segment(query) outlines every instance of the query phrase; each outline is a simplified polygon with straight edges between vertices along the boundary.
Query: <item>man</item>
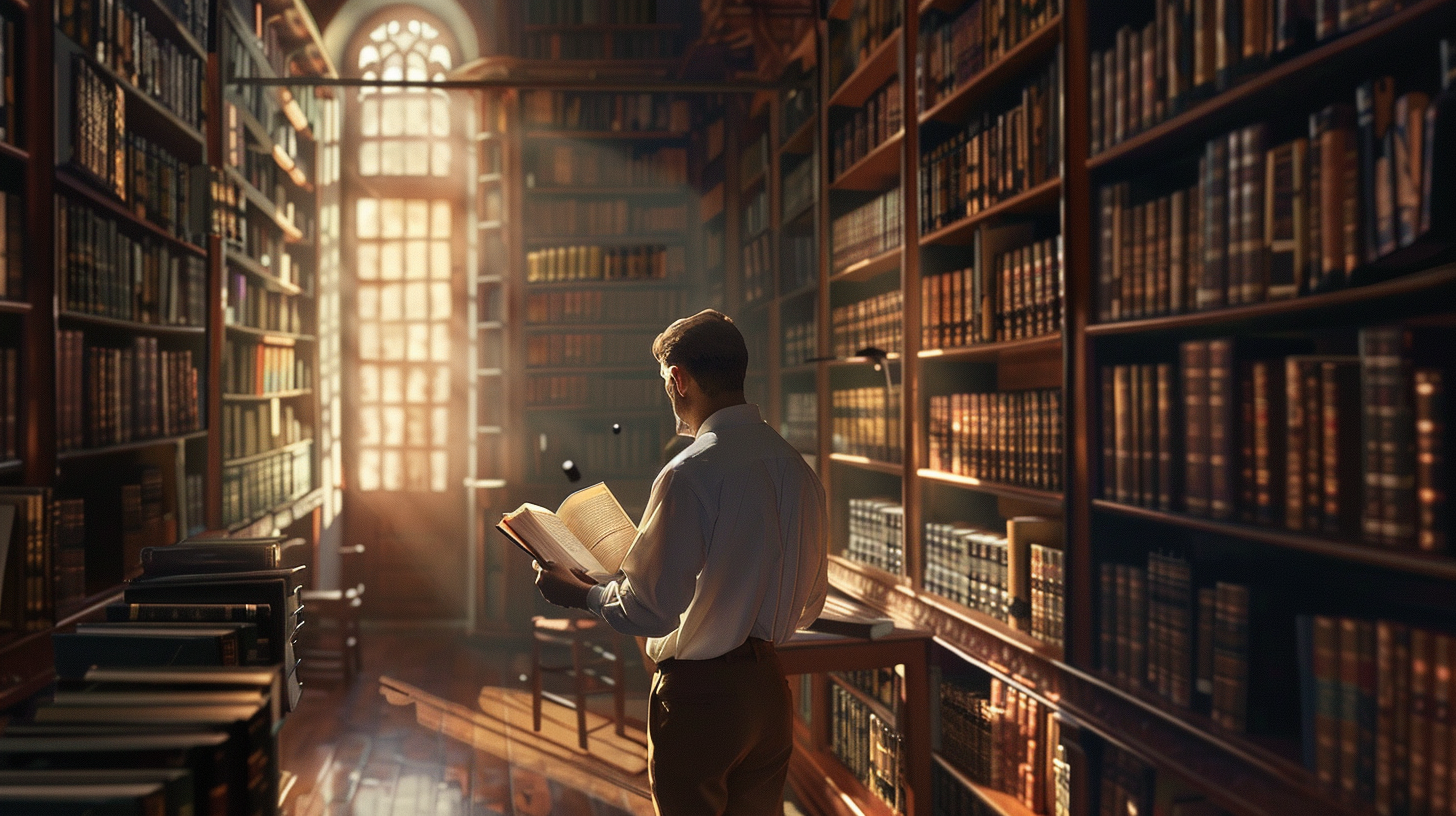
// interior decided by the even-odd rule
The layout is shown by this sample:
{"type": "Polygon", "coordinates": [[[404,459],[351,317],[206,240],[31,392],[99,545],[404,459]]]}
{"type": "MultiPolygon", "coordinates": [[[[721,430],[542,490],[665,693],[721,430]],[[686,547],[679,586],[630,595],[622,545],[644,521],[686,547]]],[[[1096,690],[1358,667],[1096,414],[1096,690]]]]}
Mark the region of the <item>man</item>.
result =
{"type": "Polygon", "coordinates": [[[647,655],[658,664],[649,703],[649,776],[657,812],[666,816],[779,813],[792,745],[791,696],[773,646],[818,617],[827,589],[825,497],[822,485],[799,453],[762,420],[757,407],[744,401],[747,346],[733,321],[717,311],[708,310],[672,323],[652,344],[679,425],[696,438],[658,474],[636,538],[615,579],[602,586],[557,564],[544,564],[537,583],[545,599],[557,605],[590,609],[622,634],[648,637],[647,655]]]}

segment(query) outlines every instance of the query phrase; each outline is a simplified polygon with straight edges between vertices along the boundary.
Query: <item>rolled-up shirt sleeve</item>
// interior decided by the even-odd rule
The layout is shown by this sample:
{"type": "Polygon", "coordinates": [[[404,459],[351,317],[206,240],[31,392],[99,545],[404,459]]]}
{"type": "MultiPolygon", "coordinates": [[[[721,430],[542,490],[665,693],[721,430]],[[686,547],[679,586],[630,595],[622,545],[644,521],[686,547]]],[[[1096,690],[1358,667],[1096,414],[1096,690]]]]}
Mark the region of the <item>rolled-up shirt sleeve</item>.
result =
{"type": "Polygon", "coordinates": [[[674,470],[667,470],[659,477],[637,537],[624,559],[616,579],[592,589],[588,596],[588,609],[601,617],[618,632],[631,636],[664,637],[678,628],[683,613],[692,601],[696,591],[697,580],[706,560],[710,524],[704,504],[686,479],[676,478],[674,470]]]}

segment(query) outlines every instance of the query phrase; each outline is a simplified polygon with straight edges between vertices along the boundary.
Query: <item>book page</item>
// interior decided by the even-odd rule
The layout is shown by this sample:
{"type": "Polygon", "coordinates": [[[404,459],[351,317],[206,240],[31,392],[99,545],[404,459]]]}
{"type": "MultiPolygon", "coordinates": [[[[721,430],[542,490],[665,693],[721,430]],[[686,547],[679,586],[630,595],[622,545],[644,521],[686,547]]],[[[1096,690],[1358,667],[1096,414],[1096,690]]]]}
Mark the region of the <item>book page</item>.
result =
{"type": "Polygon", "coordinates": [[[637,535],[637,528],[608,487],[602,482],[569,495],[563,502],[558,512],[562,521],[597,558],[609,573],[615,573],[637,535]]]}
{"type": "Polygon", "coordinates": [[[557,515],[536,505],[525,504],[501,520],[513,533],[532,549],[539,560],[557,562],[569,567],[579,567],[591,574],[596,575],[608,573],[599,561],[557,515]]]}

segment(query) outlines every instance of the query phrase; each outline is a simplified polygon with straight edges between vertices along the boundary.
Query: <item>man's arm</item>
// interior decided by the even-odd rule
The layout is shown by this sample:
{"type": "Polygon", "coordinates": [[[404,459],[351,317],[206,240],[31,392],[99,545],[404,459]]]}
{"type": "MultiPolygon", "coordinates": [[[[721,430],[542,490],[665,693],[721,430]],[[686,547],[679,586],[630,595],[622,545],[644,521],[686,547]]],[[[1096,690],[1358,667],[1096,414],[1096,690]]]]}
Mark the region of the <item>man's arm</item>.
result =
{"type": "Polygon", "coordinates": [[[650,503],[638,536],[623,561],[619,579],[588,589],[587,608],[601,617],[618,632],[632,636],[663,637],[678,629],[681,615],[696,594],[697,577],[706,561],[706,510],[702,501],[686,480],[671,470],[664,473],[655,491],[661,497],[650,503]]]}

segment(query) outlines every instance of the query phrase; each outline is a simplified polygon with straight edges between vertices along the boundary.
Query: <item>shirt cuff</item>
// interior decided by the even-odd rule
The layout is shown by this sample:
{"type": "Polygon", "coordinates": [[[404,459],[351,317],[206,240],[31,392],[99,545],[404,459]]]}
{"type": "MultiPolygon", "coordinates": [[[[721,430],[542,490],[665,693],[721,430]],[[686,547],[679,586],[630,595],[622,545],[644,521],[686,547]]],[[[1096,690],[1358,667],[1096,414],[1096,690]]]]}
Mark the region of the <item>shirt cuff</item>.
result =
{"type": "Polygon", "coordinates": [[[589,588],[587,596],[587,609],[593,614],[599,617],[602,615],[602,609],[607,590],[606,586],[598,584],[589,588]]]}

